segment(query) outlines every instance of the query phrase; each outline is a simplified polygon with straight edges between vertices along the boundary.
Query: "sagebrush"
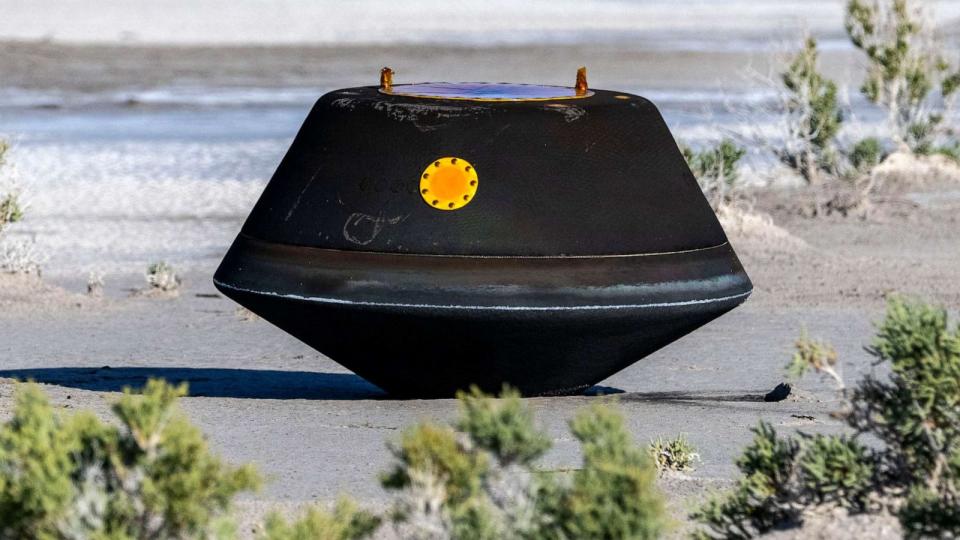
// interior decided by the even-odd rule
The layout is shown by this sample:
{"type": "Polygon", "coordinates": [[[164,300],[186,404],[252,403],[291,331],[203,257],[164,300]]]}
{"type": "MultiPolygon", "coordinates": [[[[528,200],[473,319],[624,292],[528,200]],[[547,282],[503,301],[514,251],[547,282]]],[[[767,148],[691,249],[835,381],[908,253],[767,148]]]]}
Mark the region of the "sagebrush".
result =
{"type": "MultiPolygon", "coordinates": [[[[868,351],[891,372],[883,377],[868,375],[849,392],[840,412],[853,434],[779,437],[771,426],[763,423],[755,429],[755,439],[737,463],[743,475],[733,491],[710,499],[693,517],[706,526],[697,534],[706,538],[750,538],[777,527],[800,524],[804,510],[814,505],[829,504],[842,505],[857,513],[884,510],[896,513],[908,538],[960,536],[960,327],[950,325],[946,309],[895,296],[889,300],[887,312],[868,351]],[[861,439],[880,442],[867,446],[861,439]]],[[[804,336],[797,343],[797,351],[789,367],[798,376],[809,370],[830,375],[843,388],[833,348],[804,336]]]]}
{"type": "Polygon", "coordinates": [[[740,188],[739,163],[746,153],[745,149],[739,146],[730,139],[724,139],[715,145],[697,150],[683,144],[680,145],[681,152],[711,206],[716,210],[723,204],[730,203],[736,199],[740,188]]]}
{"type": "Polygon", "coordinates": [[[838,209],[843,213],[864,204],[878,181],[872,170],[894,151],[907,151],[916,155],[939,155],[960,163],[960,142],[954,120],[956,100],[960,90],[960,64],[956,47],[946,47],[937,34],[935,17],[920,0],[847,0],[843,23],[849,40],[866,58],[868,70],[860,92],[870,102],[883,110],[886,117],[882,136],[853,141],[848,104],[842,104],[843,90],[820,70],[818,42],[812,37],[805,38],[802,47],[785,61],[787,67],[775,76],[754,76],[777,92],[777,105],[763,110],[779,117],[777,136],[771,137],[750,124],[741,136],[762,147],[811,185],[843,180],[853,185],[832,184],[839,193],[824,210],[838,209]],[[841,194],[852,187],[854,191],[846,195],[841,194]]]}
{"type": "Polygon", "coordinates": [[[58,414],[36,385],[24,385],[18,390],[12,419],[0,428],[0,538],[83,539],[211,538],[229,536],[232,527],[227,517],[233,497],[240,492],[256,488],[261,481],[251,466],[228,466],[210,452],[202,435],[176,408],[176,399],[184,394],[187,388],[150,380],[140,396],[127,391],[112,407],[117,423],[106,424],[87,411],[70,415],[58,414]]]}
{"type": "Polygon", "coordinates": [[[838,89],[836,83],[821,74],[818,65],[819,53],[816,40],[809,36],[805,41],[803,49],[792,59],[787,68],[781,75],[781,81],[787,92],[785,106],[790,132],[783,146],[776,149],[775,153],[781,162],[797,172],[810,184],[820,184],[825,176],[836,175],[839,167],[839,159],[836,139],[844,119],[838,103],[838,89]]]}
{"type": "MultiPolygon", "coordinates": [[[[262,540],[367,539],[388,522],[400,538],[587,538],[657,538],[666,525],[663,499],[656,487],[656,470],[647,451],[634,443],[619,412],[600,404],[578,414],[569,424],[574,437],[582,444],[583,467],[570,473],[541,472],[534,463],[551,447],[551,438],[535,425],[532,413],[512,390],[506,390],[500,399],[492,399],[476,391],[460,395],[461,415],[453,427],[424,423],[407,430],[392,448],[396,464],[382,476],[383,485],[397,495],[388,513],[378,514],[360,508],[348,499],[342,499],[330,510],[313,506],[291,522],[274,512],[256,535],[262,540]]],[[[89,413],[58,414],[35,384],[19,386],[13,418],[0,428],[0,539],[225,539],[234,537],[237,529],[229,513],[235,495],[258,488],[261,478],[251,466],[228,466],[210,452],[202,435],[176,407],[187,389],[151,379],[140,395],[127,390],[112,408],[116,421],[108,425],[89,413]]]]}
{"type": "Polygon", "coordinates": [[[23,220],[25,215],[25,209],[17,183],[4,170],[6,163],[6,156],[9,146],[5,141],[0,140],[0,273],[25,274],[31,274],[40,275],[42,263],[46,260],[46,256],[37,246],[33,239],[14,240],[6,237],[6,233],[9,226],[23,220]]]}
{"type": "MultiPolygon", "coordinates": [[[[15,188],[4,188],[0,195],[0,236],[8,225],[23,220],[23,210],[19,196],[19,191],[15,188]]],[[[9,149],[9,145],[4,140],[0,139],[0,169],[2,169],[6,163],[6,154],[9,149]]],[[[0,184],[0,188],[5,187],[0,184]]]]}
{"type": "Polygon", "coordinates": [[[951,61],[935,34],[935,26],[932,16],[924,10],[921,2],[905,0],[850,0],[847,5],[845,23],[846,30],[853,45],[864,53],[868,60],[867,77],[861,89],[867,99],[885,109],[888,123],[895,141],[906,145],[917,154],[932,154],[940,148],[950,149],[956,142],[955,134],[949,123],[957,90],[960,89],[960,66],[951,61]]]}
{"type": "Polygon", "coordinates": [[[316,507],[310,508],[298,519],[288,522],[279,513],[271,513],[266,519],[263,532],[258,536],[258,540],[349,540],[366,538],[373,534],[381,524],[381,518],[359,508],[349,499],[341,498],[330,512],[316,507]]]}
{"type": "Polygon", "coordinates": [[[392,450],[397,464],[382,478],[385,487],[400,494],[393,510],[393,526],[402,538],[540,539],[593,538],[657,538],[664,530],[666,522],[663,499],[656,486],[656,470],[647,452],[633,442],[620,414],[607,406],[597,405],[577,415],[569,424],[574,437],[580,442],[583,454],[583,467],[566,476],[539,471],[533,463],[550,448],[551,439],[534,425],[530,411],[524,407],[517,393],[506,389],[499,400],[492,400],[476,391],[461,395],[461,419],[452,427],[424,423],[406,432],[392,450]]]}

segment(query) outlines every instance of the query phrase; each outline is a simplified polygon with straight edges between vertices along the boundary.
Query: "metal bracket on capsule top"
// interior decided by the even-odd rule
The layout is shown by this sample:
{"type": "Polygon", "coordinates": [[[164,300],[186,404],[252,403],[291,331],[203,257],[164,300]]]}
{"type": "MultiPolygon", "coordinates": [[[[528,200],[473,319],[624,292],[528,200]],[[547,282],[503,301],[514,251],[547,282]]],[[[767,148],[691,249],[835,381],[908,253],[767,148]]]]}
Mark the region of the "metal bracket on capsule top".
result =
{"type": "Polygon", "coordinates": [[[588,91],[587,75],[587,71],[585,66],[581,66],[577,71],[576,76],[576,80],[574,88],[577,96],[585,96],[588,91]]]}
{"type": "Polygon", "coordinates": [[[380,89],[383,91],[388,92],[391,90],[393,82],[393,70],[389,67],[382,67],[380,75],[380,89]]]}

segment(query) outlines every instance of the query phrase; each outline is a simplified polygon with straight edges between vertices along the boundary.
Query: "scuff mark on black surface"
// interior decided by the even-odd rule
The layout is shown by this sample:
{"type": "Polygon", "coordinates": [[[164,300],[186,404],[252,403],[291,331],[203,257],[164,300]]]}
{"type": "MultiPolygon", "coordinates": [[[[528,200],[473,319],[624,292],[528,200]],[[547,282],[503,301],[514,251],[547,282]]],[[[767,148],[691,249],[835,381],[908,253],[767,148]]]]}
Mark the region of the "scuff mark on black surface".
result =
{"type": "Polygon", "coordinates": [[[383,112],[391,119],[402,122],[410,122],[421,132],[435,131],[448,121],[452,119],[468,117],[469,118],[490,115],[490,110],[485,107],[472,107],[468,108],[431,104],[391,103],[383,102],[378,102],[373,105],[374,109],[383,112]]]}
{"type": "Polygon", "coordinates": [[[359,212],[355,212],[349,216],[345,222],[343,229],[343,235],[345,239],[354,244],[364,246],[369,244],[374,241],[383,229],[385,225],[395,225],[401,222],[407,216],[397,216],[390,218],[381,217],[359,212]]]}
{"type": "Polygon", "coordinates": [[[549,104],[544,106],[544,109],[550,111],[558,112],[563,115],[565,122],[570,123],[578,120],[587,114],[585,109],[575,106],[564,104],[549,104]]]}
{"type": "Polygon", "coordinates": [[[291,206],[284,219],[284,222],[288,222],[296,211],[304,195],[319,175],[322,169],[319,166],[314,173],[301,190],[294,202],[291,206]]]}

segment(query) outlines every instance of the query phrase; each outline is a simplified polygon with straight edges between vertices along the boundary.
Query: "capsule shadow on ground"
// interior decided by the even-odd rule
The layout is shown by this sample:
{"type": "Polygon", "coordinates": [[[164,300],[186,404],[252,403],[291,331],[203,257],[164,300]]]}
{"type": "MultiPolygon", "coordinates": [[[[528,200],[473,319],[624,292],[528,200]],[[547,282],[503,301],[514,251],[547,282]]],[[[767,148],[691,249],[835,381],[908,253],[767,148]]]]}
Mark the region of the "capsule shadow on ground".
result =
{"type": "MultiPolygon", "coordinates": [[[[121,392],[125,388],[141,389],[150,378],[164,379],[172,383],[188,382],[190,396],[251,399],[363,400],[368,399],[390,399],[389,394],[353,373],[337,373],[269,370],[213,368],[105,367],[67,367],[0,370],[0,378],[10,378],[85,390],[107,392],[121,392]]],[[[586,390],[583,395],[595,397],[623,393],[621,389],[597,385],[586,390]]]]}
{"type": "Polygon", "coordinates": [[[160,378],[174,383],[187,382],[190,396],[259,399],[295,399],[340,400],[382,399],[387,397],[385,392],[355,374],[347,373],[208,368],[100,367],[61,367],[49,368],[6,370],[0,371],[0,377],[4,377],[94,391],[120,392],[126,387],[141,388],[149,378],[160,378]]]}

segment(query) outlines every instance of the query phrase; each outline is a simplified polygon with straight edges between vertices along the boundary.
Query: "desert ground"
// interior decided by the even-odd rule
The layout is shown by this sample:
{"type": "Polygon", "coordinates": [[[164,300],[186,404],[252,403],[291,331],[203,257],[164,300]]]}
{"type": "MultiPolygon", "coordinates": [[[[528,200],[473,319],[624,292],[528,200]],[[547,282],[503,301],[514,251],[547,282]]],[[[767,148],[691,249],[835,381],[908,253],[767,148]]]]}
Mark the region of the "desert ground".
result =
{"type": "MultiPolygon", "coordinates": [[[[249,532],[267,507],[291,508],[348,493],[373,508],[387,500],[375,477],[391,460],[385,444],[416,421],[453,419],[457,409],[455,400],[396,400],[280,330],[240,309],[213,288],[212,273],[269,173],[267,164],[252,187],[202,193],[230,200],[225,210],[195,214],[145,206],[142,215],[125,213],[122,190],[97,194],[51,189],[51,199],[43,199],[44,181],[30,184],[30,174],[40,170],[63,176],[99,166],[120,167],[91,147],[83,150],[102,160],[69,169],[25,137],[19,165],[23,186],[34,191],[36,218],[23,221],[24,230],[51,251],[42,277],[0,275],[0,419],[10,415],[16,378],[37,380],[63,410],[91,409],[103,415],[124,386],[140,386],[149,376],[189,382],[191,395],[181,405],[229,462],[254,462],[270,480],[261,493],[244,499],[238,510],[249,532]],[[172,255],[185,283],[177,295],[141,294],[145,262],[172,255]],[[85,294],[88,269],[107,269],[103,297],[85,294]],[[89,201],[88,213],[69,203],[73,200],[89,201]],[[162,246],[149,251],[154,232],[162,246]]],[[[577,447],[565,426],[576,410],[598,399],[616,399],[638,443],[683,433],[699,450],[701,462],[695,471],[662,479],[681,535],[684,515],[709,488],[722,488],[736,475],[734,459],[751,437],[750,428],[763,418],[784,431],[837,432],[844,427],[830,415],[838,405],[833,387],[812,377],[794,385],[789,395],[765,399],[785,378],[784,367],[802,327],[837,347],[848,383],[874,369],[865,349],[889,293],[911,294],[952,307],[960,306],[960,177],[890,186],[868,206],[846,215],[808,216],[814,193],[783,184],[752,188],[744,200],[751,219],[725,219],[724,226],[756,289],[745,305],[607,379],[583,396],[527,399],[539,421],[554,437],[554,448],[542,464],[547,470],[577,467],[577,447]]],[[[89,114],[149,116],[167,105],[130,99],[119,105],[80,98],[126,87],[142,78],[144,62],[153,62],[149,85],[180,85],[211,77],[205,67],[216,66],[215,80],[270,90],[277,79],[301,91],[323,73],[318,89],[366,83],[388,56],[413,66],[420,48],[363,50],[258,48],[239,63],[230,49],[126,49],[10,43],[0,47],[5,84],[50,100],[2,110],[6,131],[30,131],[65,116],[91,122],[89,114]]],[[[645,87],[654,92],[690,87],[701,81],[737,96],[750,91],[729,73],[752,60],[747,53],[716,53],[622,54],[611,49],[592,58],[591,70],[606,87],[645,87]]],[[[565,84],[571,50],[528,51],[486,50],[483,66],[500,54],[501,67],[536,66],[528,79],[565,84]]],[[[433,53],[432,59],[459,78],[463,50],[433,53]]],[[[853,77],[846,51],[824,56],[830,72],[853,77]]],[[[266,147],[266,162],[275,164],[296,125],[266,147]]],[[[831,518],[806,530],[804,539],[830,535],[831,518]]],[[[710,120],[679,125],[681,133],[696,134],[710,126],[710,120]]],[[[857,524],[872,533],[895,534],[890,523],[857,524]]],[[[699,106],[680,104],[673,107],[676,119],[698,114],[699,106]]],[[[162,186],[143,200],[195,193],[164,191],[162,186]]],[[[428,78],[430,70],[420,66],[410,78],[428,78]]]]}

